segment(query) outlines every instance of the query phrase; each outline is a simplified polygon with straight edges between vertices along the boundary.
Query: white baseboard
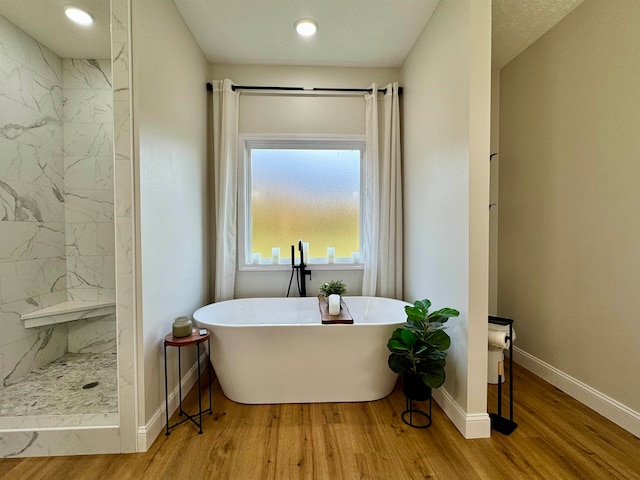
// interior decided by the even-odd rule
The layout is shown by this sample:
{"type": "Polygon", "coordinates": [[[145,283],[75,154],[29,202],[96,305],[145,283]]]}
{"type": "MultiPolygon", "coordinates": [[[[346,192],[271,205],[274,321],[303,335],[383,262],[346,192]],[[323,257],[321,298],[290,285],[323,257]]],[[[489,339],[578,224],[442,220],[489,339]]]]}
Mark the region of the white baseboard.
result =
{"type": "MultiPolygon", "coordinates": [[[[138,428],[137,437],[137,452],[146,452],[151,446],[160,433],[164,431],[166,424],[165,404],[163,403],[157,410],[146,425],[138,428]]],[[[197,364],[195,361],[193,365],[183,377],[181,382],[182,386],[182,395],[183,399],[198,380],[197,364]]],[[[169,394],[168,398],[169,410],[169,418],[175,412],[179,405],[179,388],[177,384],[169,394]]],[[[200,360],[201,368],[209,362],[209,353],[205,350],[201,355],[200,360]]]]}
{"type": "Polygon", "coordinates": [[[513,349],[515,362],[543,379],[603,416],[636,436],[640,438],[640,413],[635,411],[606,395],[519,348],[514,345],[513,349]]]}
{"type": "Polygon", "coordinates": [[[466,439],[489,438],[491,434],[491,425],[488,413],[470,414],[466,413],[444,388],[440,388],[433,391],[433,397],[441,408],[464,437],[466,439]]]}

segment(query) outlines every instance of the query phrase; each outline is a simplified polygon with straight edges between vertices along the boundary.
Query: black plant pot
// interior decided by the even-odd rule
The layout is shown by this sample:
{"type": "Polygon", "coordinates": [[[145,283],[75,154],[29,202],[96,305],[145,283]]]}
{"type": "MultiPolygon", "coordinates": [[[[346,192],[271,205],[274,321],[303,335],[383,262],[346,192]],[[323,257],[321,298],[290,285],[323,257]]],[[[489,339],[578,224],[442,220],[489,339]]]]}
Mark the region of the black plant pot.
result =
{"type": "Polygon", "coordinates": [[[424,383],[419,375],[415,374],[405,374],[402,376],[403,386],[403,392],[407,398],[416,401],[422,401],[430,399],[432,394],[432,389],[424,383]]]}

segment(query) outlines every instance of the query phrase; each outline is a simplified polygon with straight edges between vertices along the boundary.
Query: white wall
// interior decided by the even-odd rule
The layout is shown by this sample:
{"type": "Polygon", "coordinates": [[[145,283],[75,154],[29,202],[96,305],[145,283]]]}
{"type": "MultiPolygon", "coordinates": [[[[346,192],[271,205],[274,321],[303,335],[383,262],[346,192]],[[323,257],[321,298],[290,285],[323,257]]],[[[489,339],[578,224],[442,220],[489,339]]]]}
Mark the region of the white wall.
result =
{"type": "MultiPolygon", "coordinates": [[[[208,73],[208,64],[181,18],[171,0],[138,0],[132,4],[132,17],[134,125],[134,146],[139,184],[139,246],[140,258],[137,277],[141,301],[139,315],[138,373],[141,386],[140,424],[145,425],[164,408],[163,352],[162,339],[170,331],[173,318],[180,315],[188,315],[208,301],[209,287],[207,217],[206,118],[207,106],[206,84],[208,73]]],[[[170,349],[170,390],[176,385],[177,371],[175,349],[170,349]]],[[[183,373],[193,364],[194,354],[183,357],[183,373]]]]}
{"type": "Polygon", "coordinates": [[[564,378],[561,388],[572,388],[574,394],[588,393],[582,400],[598,399],[589,405],[600,409],[605,403],[622,414],[615,421],[640,434],[640,396],[638,387],[640,328],[638,320],[640,273],[640,161],[640,90],[637,83],[640,76],[640,4],[635,0],[618,0],[613,9],[609,3],[587,0],[501,71],[500,142],[499,313],[515,319],[519,346],[530,368],[541,367],[538,373],[553,381],[564,378]]]}
{"type": "Polygon", "coordinates": [[[460,318],[450,320],[449,333],[452,339],[447,366],[447,382],[437,393],[438,401],[465,437],[487,437],[490,429],[486,405],[488,264],[489,140],[490,108],[490,42],[491,2],[475,0],[442,0],[402,66],[404,117],[405,275],[405,300],[431,298],[435,308],[447,306],[461,310],[460,318]]]}
{"type": "MultiPolygon", "coordinates": [[[[269,96],[244,93],[240,96],[239,119],[239,132],[257,134],[364,134],[364,96],[269,96]]],[[[218,80],[228,78],[240,85],[247,85],[361,88],[367,88],[375,81],[380,87],[399,80],[399,70],[388,68],[347,68],[228,65],[212,65],[210,78],[218,80]]],[[[238,271],[236,278],[235,298],[251,297],[285,296],[292,269],[284,267],[281,271],[257,272],[238,271]]],[[[312,277],[307,284],[307,294],[312,296],[323,282],[338,278],[344,280],[351,295],[361,295],[362,283],[362,269],[343,269],[311,265],[312,277]]],[[[299,238],[291,238],[291,244],[297,244],[299,238]]],[[[295,291],[295,281],[291,291],[295,291]]]]}

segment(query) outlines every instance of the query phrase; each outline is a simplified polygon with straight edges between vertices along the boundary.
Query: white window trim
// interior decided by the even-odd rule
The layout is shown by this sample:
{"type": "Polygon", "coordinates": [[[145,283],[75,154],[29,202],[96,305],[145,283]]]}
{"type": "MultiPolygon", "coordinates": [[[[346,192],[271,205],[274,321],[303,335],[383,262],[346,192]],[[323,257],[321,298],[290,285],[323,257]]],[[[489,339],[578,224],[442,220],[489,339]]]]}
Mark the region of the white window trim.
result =
{"type": "MultiPolygon", "coordinates": [[[[276,265],[269,263],[254,264],[249,260],[251,234],[250,230],[251,218],[250,202],[247,197],[251,184],[249,151],[254,148],[309,149],[361,149],[360,167],[361,177],[360,213],[364,209],[362,192],[363,184],[364,160],[366,156],[366,144],[365,135],[318,134],[314,135],[302,134],[240,134],[238,151],[240,155],[238,169],[238,271],[290,270],[292,263],[281,263],[276,265]]],[[[331,264],[311,259],[307,263],[317,270],[362,270],[364,266],[361,259],[359,263],[350,263],[337,261],[331,264]]],[[[294,253],[297,253],[297,244],[300,238],[290,239],[295,248],[294,253]]],[[[290,256],[290,252],[281,252],[281,258],[286,258],[290,256]]],[[[362,241],[362,222],[360,222],[360,238],[362,241]]]]}

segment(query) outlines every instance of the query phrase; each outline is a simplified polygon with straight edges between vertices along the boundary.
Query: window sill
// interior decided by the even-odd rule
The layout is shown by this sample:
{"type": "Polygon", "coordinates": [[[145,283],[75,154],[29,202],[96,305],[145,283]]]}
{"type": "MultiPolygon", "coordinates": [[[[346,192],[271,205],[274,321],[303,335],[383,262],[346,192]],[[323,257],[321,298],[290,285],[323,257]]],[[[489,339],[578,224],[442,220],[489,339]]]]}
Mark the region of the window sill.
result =
{"type": "MultiPolygon", "coordinates": [[[[314,271],[334,271],[357,270],[364,270],[364,264],[360,263],[335,263],[331,264],[325,263],[314,263],[306,265],[307,270],[314,271]]],[[[239,271],[250,272],[262,272],[285,271],[290,271],[292,267],[290,264],[278,264],[276,265],[268,263],[262,264],[246,264],[238,266],[239,271]]]]}

